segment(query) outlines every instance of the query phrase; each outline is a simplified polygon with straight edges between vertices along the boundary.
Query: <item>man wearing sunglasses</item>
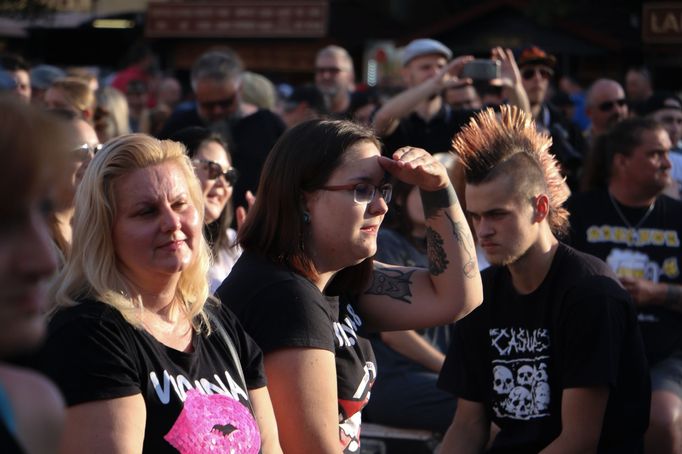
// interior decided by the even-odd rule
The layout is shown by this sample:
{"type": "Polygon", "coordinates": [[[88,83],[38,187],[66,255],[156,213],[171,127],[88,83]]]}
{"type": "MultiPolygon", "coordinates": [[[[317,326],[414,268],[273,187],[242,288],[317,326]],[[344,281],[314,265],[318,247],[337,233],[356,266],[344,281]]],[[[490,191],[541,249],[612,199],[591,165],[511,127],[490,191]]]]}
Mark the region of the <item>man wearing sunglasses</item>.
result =
{"type": "Polygon", "coordinates": [[[539,129],[547,131],[551,134],[553,143],[551,151],[561,163],[563,170],[567,177],[567,182],[572,190],[577,187],[577,175],[580,169],[587,146],[579,127],[563,115],[560,110],[548,102],[547,95],[551,80],[554,76],[554,70],[556,63],[556,58],[539,47],[532,45],[524,48],[519,52],[518,63],[523,86],[530,102],[531,112],[539,129]]]}
{"type": "Polygon", "coordinates": [[[178,131],[191,126],[206,127],[219,134],[227,144],[234,161],[233,166],[240,169],[240,177],[234,189],[234,206],[246,206],[245,195],[247,189],[255,193],[261,169],[269,151],[285,129],[285,125],[277,115],[268,109],[260,109],[253,105],[242,101],[242,76],[244,69],[241,60],[237,54],[227,49],[218,51],[209,51],[199,57],[192,67],[191,82],[195,97],[195,104],[189,107],[182,104],[176,108],[159,133],[159,138],[168,138],[178,131]]]}
{"type": "Polygon", "coordinates": [[[591,119],[591,124],[585,134],[589,144],[593,143],[595,138],[605,132],[617,123],[627,118],[629,112],[624,90],[620,84],[614,80],[608,79],[598,79],[591,86],[588,91],[586,99],[586,114],[591,119]]]}
{"type": "Polygon", "coordinates": [[[344,118],[348,117],[348,111],[350,106],[351,94],[354,90],[354,68],[352,59],[348,53],[344,48],[334,45],[330,45],[320,50],[317,54],[315,62],[315,85],[324,96],[328,111],[333,116],[339,118],[344,118]]]}

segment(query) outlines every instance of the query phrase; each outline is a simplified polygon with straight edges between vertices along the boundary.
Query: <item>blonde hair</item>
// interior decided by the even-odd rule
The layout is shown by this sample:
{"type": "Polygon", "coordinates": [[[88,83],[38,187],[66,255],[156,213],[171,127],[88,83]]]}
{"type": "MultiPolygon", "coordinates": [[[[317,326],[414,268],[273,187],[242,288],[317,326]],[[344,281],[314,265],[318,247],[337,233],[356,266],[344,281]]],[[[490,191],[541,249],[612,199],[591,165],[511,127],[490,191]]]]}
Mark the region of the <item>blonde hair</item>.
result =
{"type": "Polygon", "coordinates": [[[56,80],[50,87],[51,88],[59,89],[63,94],[68,103],[74,108],[80,112],[87,111],[85,110],[93,111],[95,106],[95,94],[86,81],[78,77],[71,76],[56,80]]]}
{"type": "MultiPolygon", "coordinates": [[[[76,195],[76,205],[73,226],[73,243],[71,253],[64,267],[54,282],[52,289],[57,307],[77,305],[80,300],[89,298],[96,299],[117,309],[130,324],[141,328],[142,301],[129,296],[129,283],[119,269],[112,237],[113,226],[116,218],[115,181],[135,170],[170,162],[178,165],[186,179],[190,198],[199,213],[203,218],[203,196],[192,166],[182,145],[171,141],[161,141],[143,134],[130,134],[112,140],[98,153],[89,165],[76,195]]],[[[202,235],[193,261],[181,274],[176,290],[176,297],[197,332],[205,329],[210,333],[210,326],[204,305],[209,295],[207,275],[210,264],[210,252],[207,244],[202,235]]]]}
{"type": "Polygon", "coordinates": [[[466,182],[474,185],[490,181],[503,173],[508,174],[515,178],[515,189],[520,192],[535,190],[539,185],[548,197],[550,207],[548,222],[553,233],[563,235],[568,230],[568,212],[562,206],[571,193],[561,173],[557,158],[548,151],[553,142],[547,133],[538,130],[530,115],[515,107],[502,105],[498,114],[491,107],[476,115],[453,139],[453,146],[463,166],[466,182]]]}

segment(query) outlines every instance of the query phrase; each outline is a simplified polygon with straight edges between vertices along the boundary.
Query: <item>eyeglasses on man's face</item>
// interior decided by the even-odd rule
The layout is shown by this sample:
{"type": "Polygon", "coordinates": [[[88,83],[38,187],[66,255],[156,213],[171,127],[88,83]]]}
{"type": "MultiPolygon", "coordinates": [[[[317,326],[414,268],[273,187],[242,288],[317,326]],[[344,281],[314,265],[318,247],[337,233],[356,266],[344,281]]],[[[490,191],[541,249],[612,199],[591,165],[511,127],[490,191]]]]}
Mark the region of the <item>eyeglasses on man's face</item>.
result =
{"type": "Polygon", "coordinates": [[[601,103],[597,106],[600,111],[604,112],[608,112],[612,110],[617,104],[620,108],[626,105],[626,100],[623,98],[621,98],[616,100],[605,101],[601,103]]]}
{"type": "Polygon", "coordinates": [[[203,164],[207,172],[208,179],[214,180],[222,176],[224,177],[226,182],[231,186],[235,185],[238,179],[239,175],[237,169],[233,168],[228,169],[227,171],[223,171],[222,166],[218,163],[214,161],[203,159],[195,159],[191,161],[195,164],[203,164]]]}
{"type": "Polygon", "coordinates": [[[327,73],[331,75],[336,75],[343,71],[343,69],[339,67],[335,67],[333,66],[325,67],[321,66],[315,68],[315,72],[318,74],[323,74],[327,73]]]}
{"type": "Polygon", "coordinates": [[[376,186],[370,183],[359,183],[355,184],[330,186],[325,186],[319,189],[330,191],[353,191],[354,197],[354,201],[359,204],[372,202],[377,194],[377,190],[381,197],[388,203],[390,202],[392,195],[392,184],[388,183],[381,184],[380,186],[376,186]]]}
{"type": "Polygon", "coordinates": [[[212,112],[218,107],[222,110],[229,110],[234,105],[236,98],[236,93],[229,97],[218,100],[212,101],[198,102],[199,106],[205,111],[212,112]]]}
{"type": "Polygon", "coordinates": [[[91,144],[83,143],[72,150],[75,158],[80,161],[84,161],[92,158],[96,153],[102,149],[103,145],[99,143],[91,144]]]}
{"type": "Polygon", "coordinates": [[[553,71],[548,68],[538,67],[532,67],[521,70],[521,74],[524,80],[528,80],[532,79],[538,72],[542,79],[546,80],[550,79],[553,75],[553,71]]]}

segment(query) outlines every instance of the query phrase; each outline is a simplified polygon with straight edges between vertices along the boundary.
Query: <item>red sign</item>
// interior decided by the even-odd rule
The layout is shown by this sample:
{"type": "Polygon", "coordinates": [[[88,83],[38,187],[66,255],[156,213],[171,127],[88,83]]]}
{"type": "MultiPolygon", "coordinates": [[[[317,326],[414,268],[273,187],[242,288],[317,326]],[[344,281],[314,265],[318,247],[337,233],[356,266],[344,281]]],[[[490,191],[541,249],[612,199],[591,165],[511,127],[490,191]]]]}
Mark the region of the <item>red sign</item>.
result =
{"type": "Polygon", "coordinates": [[[174,38],[185,37],[210,38],[233,37],[239,38],[314,37],[326,36],[328,20],[328,0],[315,0],[235,1],[229,0],[221,2],[150,2],[146,14],[146,36],[153,38],[174,38]]]}
{"type": "Polygon", "coordinates": [[[682,4],[678,3],[664,2],[660,3],[643,3],[642,27],[643,35],[643,41],[649,43],[682,43],[682,4]]]}

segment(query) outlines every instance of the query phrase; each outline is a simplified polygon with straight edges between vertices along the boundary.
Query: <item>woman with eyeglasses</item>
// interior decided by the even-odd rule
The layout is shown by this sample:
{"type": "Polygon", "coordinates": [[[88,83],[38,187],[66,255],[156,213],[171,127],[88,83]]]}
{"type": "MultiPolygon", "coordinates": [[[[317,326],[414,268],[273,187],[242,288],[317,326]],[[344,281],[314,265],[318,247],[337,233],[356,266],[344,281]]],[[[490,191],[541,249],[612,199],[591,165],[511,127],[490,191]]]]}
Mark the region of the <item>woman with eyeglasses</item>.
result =
{"type": "Polygon", "coordinates": [[[62,172],[61,177],[55,186],[55,204],[50,226],[59,261],[59,268],[63,265],[65,258],[69,256],[72,240],[72,223],[75,207],[75,195],[84,173],[93,156],[101,147],[96,133],[92,126],[84,120],[70,111],[64,110],[51,110],[50,112],[64,122],[69,134],[67,141],[69,150],[68,155],[69,166],[62,172]]]}
{"type": "Polygon", "coordinates": [[[482,292],[471,235],[444,167],[423,149],[405,147],[396,151],[391,158],[381,157],[379,141],[369,129],[348,121],[311,120],[288,130],[273,148],[262,171],[256,199],[238,235],[244,252],[216,294],[234,311],[265,354],[265,369],[284,452],[338,453],[359,451],[361,410],[367,402],[377,372],[371,347],[364,334],[372,331],[414,329],[445,324],[463,316],[481,303],[482,292]],[[394,266],[374,262],[377,234],[392,194],[389,176],[419,187],[425,212],[429,269],[394,266]]]}
{"type": "Polygon", "coordinates": [[[232,223],[234,211],[231,201],[235,183],[238,177],[238,171],[232,165],[232,159],[222,138],[208,129],[200,127],[191,127],[180,130],[170,138],[184,145],[194,166],[195,172],[200,181],[204,200],[204,234],[209,244],[212,253],[213,263],[209,271],[210,292],[213,293],[230,272],[234,264],[241,254],[241,250],[236,240],[237,235],[235,230],[230,227],[232,223]]]}
{"type": "Polygon", "coordinates": [[[77,194],[72,253],[52,286],[56,306],[49,325],[48,338],[36,362],[60,386],[68,405],[62,452],[105,453],[169,453],[198,454],[212,452],[250,454],[281,453],[272,408],[266,387],[261,351],[228,310],[219,310],[219,302],[209,295],[207,273],[211,255],[202,234],[203,196],[191,162],[180,143],[159,140],[143,134],[132,134],[109,141],[90,163],[77,194]]]}
{"type": "MultiPolygon", "coordinates": [[[[52,204],[51,189],[64,163],[64,131],[56,120],[13,96],[3,94],[0,98],[0,158],[2,162],[2,176],[0,184],[0,357],[4,359],[26,354],[38,347],[45,334],[45,312],[47,304],[47,287],[57,265],[50,237],[48,222],[52,204]]],[[[56,387],[43,376],[2,360],[0,364],[0,452],[8,454],[21,453],[57,453],[64,417],[64,403],[56,387]]]]}

